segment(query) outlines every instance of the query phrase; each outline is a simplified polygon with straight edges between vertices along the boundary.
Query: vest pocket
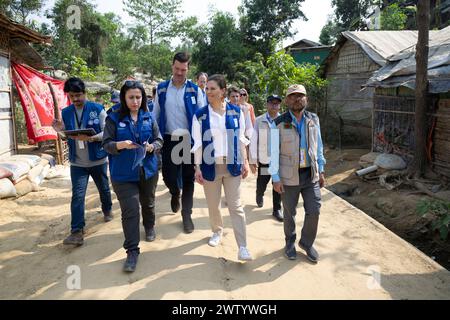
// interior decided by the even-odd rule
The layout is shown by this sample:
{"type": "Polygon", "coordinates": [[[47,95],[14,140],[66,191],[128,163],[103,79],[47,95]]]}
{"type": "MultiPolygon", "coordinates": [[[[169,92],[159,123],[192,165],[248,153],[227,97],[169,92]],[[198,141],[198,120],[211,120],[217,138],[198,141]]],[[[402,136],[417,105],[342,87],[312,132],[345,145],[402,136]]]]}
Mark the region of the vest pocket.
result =
{"type": "Polygon", "coordinates": [[[290,155],[294,153],[294,150],[298,150],[298,145],[296,149],[295,146],[295,140],[293,136],[291,135],[281,135],[281,143],[280,150],[281,154],[288,154],[290,155]]]}
{"type": "Polygon", "coordinates": [[[291,157],[283,155],[280,155],[280,168],[279,172],[281,177],[289,179],[292,178],[293,174],[293,167],[291,157]]]}

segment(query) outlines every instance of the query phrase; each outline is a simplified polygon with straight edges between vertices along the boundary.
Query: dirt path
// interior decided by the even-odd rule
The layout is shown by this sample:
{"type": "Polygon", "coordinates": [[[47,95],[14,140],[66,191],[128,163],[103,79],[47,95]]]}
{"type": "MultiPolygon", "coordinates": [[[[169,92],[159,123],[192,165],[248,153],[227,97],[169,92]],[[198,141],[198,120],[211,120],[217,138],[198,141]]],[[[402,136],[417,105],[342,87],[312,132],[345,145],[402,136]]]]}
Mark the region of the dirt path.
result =
{"type": "MultiPolygon", "coordinates": [[[[137,271],[130,275],[120,272],[125,254],[122,246],[123,238],[117,201],[114,196],[114,220],[106,224],[102,221],[95,185],[91,182],[87,198],[87,232],[85,246],[76,249],[65,248],[61,243],[69,228],[70,179],[63,178],[46,181],[42,190],[15,200],[0,200],[0,299],[391,299],[450,299],[450,273],[421,252],[345,201],[328,191],[323,191],[323,208],[316,245],[322,260],[316,265],[310,264],[301,252],[297,261],[289,261],[282,256],[284,240],[282,225],[271,218],[270,192],[266,198],[265,207],[257,208],[254,204],[255,178],[251,177],[245,183],[242,190],[247,217],[249,249],[256,260],[246,263],[237,262],[237,250],[228,213],[224,208],[225,235],[223,242],[218,248],[208,247],[207,242],[210,233],[208,215],[202,189],[196,184],[194,219],[196,231],[188,235],[182,232],[180,214],[170,214],[170,197],[160,178],[157,193],[157,240],[152,243],[141,242],[141,253],[137,271]],[[76,284],[68,272],[79,268],[81,273],[80,290],[69,290],[67,284],[76,284]]],[[[303,211],[300,205],[297,223],[298,229],[303,219],[303,211]]]]}

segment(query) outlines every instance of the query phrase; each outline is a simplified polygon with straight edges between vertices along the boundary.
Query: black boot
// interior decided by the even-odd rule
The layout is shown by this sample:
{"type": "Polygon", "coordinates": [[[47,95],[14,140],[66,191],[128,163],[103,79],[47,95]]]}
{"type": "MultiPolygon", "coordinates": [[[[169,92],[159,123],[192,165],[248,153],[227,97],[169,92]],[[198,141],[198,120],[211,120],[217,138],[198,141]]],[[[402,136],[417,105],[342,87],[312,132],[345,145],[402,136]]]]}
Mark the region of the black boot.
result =
{"type": "Polygon", "coordinates": [[[185,233],[192,233],[194,230],[194,225],[190,214],[183,214],[182,216],[183,224],[183,228],[185,233]]]}
{"type": "Polygon", "coordinates": [[[147,242],[151,242],[155,240],[156,236],[156,234],[154,228],[152,227],[153,228],[149,228],[145,230],[145,235],[146,233],[145,239],[147,242]]]}
{"type": "Polygon", "coordinates": [[[131,251],[127,252],[127,257],[123,267],[123,271],[126,272],[133,272],[135,271],[138,260],[138,258],[139,252],[134,250],[135,251],[131,251]]]}
{"type": "Polygon", "coordinates": [[[171,208],[173,213],[175,213],[179,211],[180,207],[180,195],[172,195],[171,202],[171,208]]]}

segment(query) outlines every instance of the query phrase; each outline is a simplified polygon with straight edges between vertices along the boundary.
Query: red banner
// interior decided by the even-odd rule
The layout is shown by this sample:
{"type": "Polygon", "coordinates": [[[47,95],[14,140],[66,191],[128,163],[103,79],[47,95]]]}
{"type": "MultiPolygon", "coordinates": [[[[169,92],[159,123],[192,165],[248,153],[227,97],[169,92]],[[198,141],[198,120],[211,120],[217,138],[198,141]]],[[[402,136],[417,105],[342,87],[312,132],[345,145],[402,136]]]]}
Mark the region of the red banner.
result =
{"type": "Polygon", "coordinates": [[[57,140],[57,135],[52,126],[52,122],[54,119],[54,105],[53,100],[48,83],[52,84],[59,109],[62,109],[70,104],[67,95],[63,92],[64,81],[57,80],[37,71],[31,67],[21,64],[12,63],[12,73],[14,83],[18,91],[22,107],[24,111],[27,128],[27,133],[30,145],[47,140],[57,140]]]}

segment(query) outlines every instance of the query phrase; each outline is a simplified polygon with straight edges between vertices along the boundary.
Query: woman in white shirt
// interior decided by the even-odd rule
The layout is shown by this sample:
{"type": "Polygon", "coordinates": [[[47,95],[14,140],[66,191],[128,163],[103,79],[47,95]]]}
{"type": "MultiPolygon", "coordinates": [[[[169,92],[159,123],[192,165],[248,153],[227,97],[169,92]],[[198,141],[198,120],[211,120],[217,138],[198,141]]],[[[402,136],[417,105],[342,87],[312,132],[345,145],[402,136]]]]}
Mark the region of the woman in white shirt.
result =
{"type": "Polygon", "coordinates": [[[203,185],[209,212],[210,222],[213,234],[209,241],[209,245],[216,246],[220,243],[223,233],[223,221],[219,206],[220,204],[222,185],[224,186],[225,197],[227,202],[235,237],[239,248],[238,260],[251,260],[252,258],[247,248],[246,233],[246,218],[240,199],[240,189],[241,179],[246,178],[249,171],[249,166],[246,153],[246,146],[250,143],[244,134],[245,128],[245,119],[240,108],[224,101],[226,94],[226,82],[223,75],[213,75],[208,79],[206,90],[209,104],[197,111],[193,119],[192,130],[194,145],[191,151],[194,155],[196,167],[195,178],[198,183],[203,185]]]}

